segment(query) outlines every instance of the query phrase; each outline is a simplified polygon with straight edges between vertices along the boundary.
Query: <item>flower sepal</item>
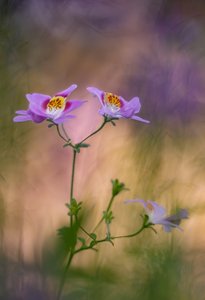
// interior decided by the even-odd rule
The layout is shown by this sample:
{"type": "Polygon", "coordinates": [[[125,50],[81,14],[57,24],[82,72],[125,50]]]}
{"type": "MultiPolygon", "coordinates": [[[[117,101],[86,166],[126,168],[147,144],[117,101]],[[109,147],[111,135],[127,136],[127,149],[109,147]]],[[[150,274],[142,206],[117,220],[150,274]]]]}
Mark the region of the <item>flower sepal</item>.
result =
{"type": "Polygon", "coordinates": [[[65,147],[71,146],[72,148],[72,144],[71,141],[69,141],[63,145],[63,148],[67,148],[65,147]]]}
{"type": "Polygon", "coordinates": [[[103,218],[106,224],[111,224],[111,223],[114,218],[112,211],[103,211],[103,218]]]}
{"type": "Polygon", "coordinates": [[[56,125],[55,123],[50,123],[49,125],[48,123],[48,128],[50,128],[56,125]]]}
{"type": "Polygon", "coordinates": [[[75,201],[77,200],[73,198],[71,202],[72,203],[68,203],[67,202],[66,207],[68,207],[69,210],[68,215],[71,216],[75,216],[77,217],[80,210],[82,206],[82,202],[77,203],[79,202],[75,201]]]}
{"type": "Polygon", "coordinates": [[[128,190],[128,188],[126,188],[124,183],[123,182],[119,182],[119,180],[117,179],[113,179],[115,180],[111,180],[112,186],[112,197],[114,197],[118,195],[118,194],[124,190],[128,190]]]}
{"type": "Polygon", "coordinates": [[[146,214],[145,213],[142,217],[143,219],[143,223],[144,227],[148,227],[154,224],[150,223],[149,218],[150,217],[146,214]]]}
{"type": "Polygon", "coordinates": [[[75,147],[74,146],[76,152],[79,153],[80,153],[81,148],[86,148],[90,147],[90,144],[84,143],[78,143],[80,144],[76,144],[75,147]]]}

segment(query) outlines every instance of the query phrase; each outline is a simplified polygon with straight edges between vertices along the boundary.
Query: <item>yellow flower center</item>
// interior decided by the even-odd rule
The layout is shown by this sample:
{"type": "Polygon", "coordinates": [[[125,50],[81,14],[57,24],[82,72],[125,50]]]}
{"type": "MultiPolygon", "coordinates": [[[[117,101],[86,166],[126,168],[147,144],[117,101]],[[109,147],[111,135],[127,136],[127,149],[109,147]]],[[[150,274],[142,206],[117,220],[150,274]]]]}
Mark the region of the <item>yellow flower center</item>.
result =
{"type": "Polygon", "coordinates": [[[51,98],[47,105],[47,110],[48,108],[49,112],[54,112],[58,110],[63,110],[65,107],[65,98],[61,96],[53,96],[55,97],[51,98]]]}
{"type": "Polygon", "coordinates": [[[105,93],[104,98],[104,100],[107,105],[117,109],[118,111],[121,108],[122,104],[118,96],[114,94],[110,93],[106,92],[108,93],[105,93]]]}

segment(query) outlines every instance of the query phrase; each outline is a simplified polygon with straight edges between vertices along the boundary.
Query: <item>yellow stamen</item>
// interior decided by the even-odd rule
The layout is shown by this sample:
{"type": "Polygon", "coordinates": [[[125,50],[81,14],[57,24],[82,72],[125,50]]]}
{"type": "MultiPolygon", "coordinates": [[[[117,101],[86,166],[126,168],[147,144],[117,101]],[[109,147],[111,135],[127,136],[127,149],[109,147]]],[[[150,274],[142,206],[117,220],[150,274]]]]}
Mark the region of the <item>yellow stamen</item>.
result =
{"type": "Polygon", "coordinates": [[[154,209],[153,205],[151,203],[147,203],[146,206],[148,210],[153,211],[154,209]]]}
{"type": "Polygon", "coordinates": [[[49,104],[48,102],[47,107],[49,110],[50,111],[64,109],[65,105],[65,98],[61,96],[54,96],[54,97],[50,99],[49,104]]]}
{"type": "Polygon", "coordinates": [[[104,101],[109,105],[114,106],[117,108],[121,108],[122,105],[120,100],[118,96],[114,94],[110,93],[105,93],[104,97],[104,101]]]}

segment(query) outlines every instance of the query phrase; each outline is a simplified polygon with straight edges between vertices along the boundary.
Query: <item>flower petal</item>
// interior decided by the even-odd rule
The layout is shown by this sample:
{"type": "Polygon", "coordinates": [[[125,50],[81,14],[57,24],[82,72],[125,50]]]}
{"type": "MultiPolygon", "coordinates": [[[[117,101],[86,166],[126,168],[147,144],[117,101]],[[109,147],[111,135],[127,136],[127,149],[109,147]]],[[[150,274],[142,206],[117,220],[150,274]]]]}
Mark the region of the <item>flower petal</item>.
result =
{"type": "Polygon", "coordinates": [[[140,99],[137,97],[132,98],[129,102],[127,102],[129,107],[133,109],[134,111],[134,113],[138,113],[139,112],[141,108],[140,99]]]}
{"type": "Polygon", "coordinates": [[[46,112],[46,107],[47,101],[48,103],[51,98],[51,97],[47,95],[35,93],[31,94],[26,94],[26,98],[27,98],[30,104],[29,105],[29,109],[35,113],[36,114],[43,116],[45,116],[46,112]]]}
{"type": "Polygon", "coordinates": [[[44,119],[45,121],[47,117],[46,116],[42,116],[34,113],[33,111],[29,110],[28,109],[28,113],[31,117],[33,122],[38,123],[40,123],[44,121],[44,119]]]}
{"type": "Polygon", "coordinates": [[[188,217],[188,211],[185,209],[181,209],[180,211],[173,215],[167,217],[166,220],[177,225],[179,225],[182,219],[187,219],[188,217]]]}
{"type": "Polygon", "coordinates": [[[13,122],[21,122],[32,121],[32,120],[31,116],[27,114],[28,115],[24,115],[16,116],[13,118],[13,122]]]}
{"type": "Polygon", "coordinates": [[[55,94],[55,96],[61,96],[66,98],[68,96],[78,87],[76,86],[78,85],[74,84],[70,86],[66,89],[55,94]]]}
{"type": "Polygon", "coordinates": [[[66,112],[66,113],[76,109],[82,105],[86,102],[88,101],[74,100],[70,100],[66,102],[66,106],[63,112],[63,113],[66,112]]]}
{"type": "Polygon", "coordinates": [[[108,107],[106,106],[102,106],[99,111],[100,115],[104,116],[102,115],[104,115],[115,118],[122,118],[122,115],[118,112],[120,111],[115,112],[111,112],[113,111],[108,107]]]}
{"type": "Polygon", "coordinates": [[[52,98],[48,95],[46,95],[38,93],[33,93],[31,94],[26,94],[26,97],[29,102],[32,103],[40,105],[41,105],[44,101],[49,100],[52,98]]]}
{"type": "Polygon", "coordinates": [[[104,92],[101,90],[97,88],[93,87],[87,87],[87,90],[95,96],[97,96],[102,106],[103,104],[104,106],[103,100],[104,92]]]}
{"type": "Polygon", "coordinates": [[[148,206],[150,204],[153,208],[152,218],[155,219],[152,221],[156,221],[156,222],[164,217],[165,213],[166,213],[166,209],[162,206],[155,202],[150,200],[147,201],[148,206]]]}
{"type": "Polygon", "coordinates": [[[172,232],[170,231],[174,228],[176,228],[182,231],[182,228],[179,226],[171,222],[169,222],[165,220],[161,220],[161,222],[156,224],[160,224],[162,225],[165,232],[172,232]]]}
{"type": "Polygon", "coordinates": [[[15,116],[13,119],[14,122],[19,122],[32,121],[36,123],[40,123],[46,119],[47,118],[37,115],[31,111],[30,110],[24,111],[26,110],[20,110],[15,112],[18,114],[20,114],[19,116],[15,116]]]}
{"type": "Polygon", "coordinates": [[[139,199],[133,199],[129,200],[125,200],[124,202],[125,204],[137,202],[142,204],[144,207],[145,208],[146,208],[147,202],[145,200],[139,199]]]}
{"type": "Polygon", "coordinates": [[[139,121],[146,123],[150,123],[151,122],[147,120],[137,116],[132,116],[131,119],[139,121]]]}
{"type": "Polygon", "coordinates": [[[28,113],[28,111],[26,110],[19,110],[14,113],[22,115],[27,115],[28,113]]]}
{"type": "Polygon", "coordinates": [[[122,101],[123,105],[121,109],[122,116],[126,118],[131,118],[132,116],[140,111],[141,106],[139,98],[137,97],[132,98],[129,102],[124,100],[122,97],[120,97],[121,101],[122,101]]]}
{"type": "Polygon", "coordinates": [[[57,124],[60,124],[68,120],[69,119],[75,118],[77,116],[71,115],[65,115],[58,118],[52,120],[57,124]]]}

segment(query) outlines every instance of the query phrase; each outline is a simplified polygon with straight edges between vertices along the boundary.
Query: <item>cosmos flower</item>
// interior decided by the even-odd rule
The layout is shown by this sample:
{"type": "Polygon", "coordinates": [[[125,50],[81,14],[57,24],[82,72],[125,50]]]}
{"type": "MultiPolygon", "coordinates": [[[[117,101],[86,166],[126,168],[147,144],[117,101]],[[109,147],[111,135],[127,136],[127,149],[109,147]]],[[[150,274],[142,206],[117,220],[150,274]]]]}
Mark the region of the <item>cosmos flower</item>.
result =
{"type": "Polygon", "coordinates": [[[153,224],[161,224],[166,232],[170,232],[173,228],[177,228],[181,230],[179,226],[180,223],[182,219],[186,219],[188,218],[188,214],[187,210],[183,209],[182,209],[174,215],[166,216],[166,209],[155,202],[150,200],[145,201],[140,199],[136,199],[134,200],[127,200],[126,203],[134,202],[138,202],[142,204],[145,209],[146,213],[148,217],[148,223],[153,224]]]}
{"type": "Polygon", "coordinates": [[[68,119],[76,117],[70,114],[70,112],[77,108],[81,106],[85,101],[73,100],[68,100],[67,97],[77,88],[77,84],[73,84],[66,89],[62,91],[57,93],[52,97],[47,95],[36,93],[31,94],[27,94],[26,97],[29,103],[28,110],[20,110],[16,111],[17,116],[14,117],[13,122],[20,122],[31,121],[36,123],[40,123],[47,119],[51,120],[57,124],[63,123],[63,122],[68,119]]]}
{"type": "Polygon", "coordinates": [[[140,112],[141,106],[140,101],[138,97],[133,97],[130,101],[126,101],[123,97],[113,94],[114,93],[105,92],[94,87],[88,87],[87,90],[95,96],[97,96],[99,100],[102,107],[99,111],[100,114],[111,118],[126,118],[140,121],[145,123],[149,123],[149,121],[135,115],[140,112]]]}

